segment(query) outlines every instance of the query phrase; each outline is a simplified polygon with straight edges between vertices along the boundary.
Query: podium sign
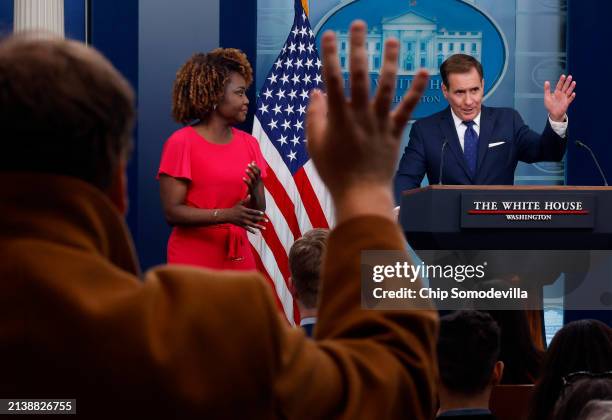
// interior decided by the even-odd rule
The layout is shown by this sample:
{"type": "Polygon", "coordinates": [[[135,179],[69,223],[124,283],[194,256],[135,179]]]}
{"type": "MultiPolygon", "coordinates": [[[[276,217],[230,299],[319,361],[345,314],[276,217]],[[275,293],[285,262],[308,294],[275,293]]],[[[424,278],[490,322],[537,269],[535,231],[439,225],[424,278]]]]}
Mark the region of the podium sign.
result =
{"type": "Polygon", "coordinates": [[[531,250],[577,250],[612,249],[612,187],[578,186],[523,186],[431,185],[426,187],[405,191],[402,196],[399,220],[408,241],[413,249],[444,250],[498,250],[502,249],[531,250]]]}
{"type": "Polygon", "coordinates": [[[503,193],[461,193],[461,228],[493,228],[530,229],[539,228],[592,229],[594,225],[595,198],[593,194],[585,193],[568,193],[514,190],[503,193]]]}

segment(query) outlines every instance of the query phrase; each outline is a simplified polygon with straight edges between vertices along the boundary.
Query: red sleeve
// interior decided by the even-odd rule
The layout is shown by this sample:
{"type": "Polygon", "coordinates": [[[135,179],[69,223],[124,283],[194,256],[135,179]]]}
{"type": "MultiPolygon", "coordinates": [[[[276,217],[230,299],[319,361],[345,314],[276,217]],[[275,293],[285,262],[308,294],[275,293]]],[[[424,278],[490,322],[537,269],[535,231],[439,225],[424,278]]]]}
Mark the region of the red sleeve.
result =
{"type": "Polygon", "coordinates": [[[158,180],[161,174],[165,174],[175,178],[181,178],[191,180],[191,145],[186,136],[179,130],[172,135],[166,142],[163,149],[157,177],[158,180]]]}

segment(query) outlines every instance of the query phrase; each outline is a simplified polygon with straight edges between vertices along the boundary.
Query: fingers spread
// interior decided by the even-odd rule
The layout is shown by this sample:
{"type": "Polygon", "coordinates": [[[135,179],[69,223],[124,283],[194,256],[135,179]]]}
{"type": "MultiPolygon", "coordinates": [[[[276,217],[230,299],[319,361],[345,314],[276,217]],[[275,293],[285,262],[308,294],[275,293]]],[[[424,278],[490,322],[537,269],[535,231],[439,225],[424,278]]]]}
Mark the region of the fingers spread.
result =
{"type": "Polygon", "coordinates": [[[394,39],[388,39],[386,43],[385,42],[383,63],[380,74],[378,87],[374,102],[375,110],[380,122],[386,122],[388,113],[390,109],[392,99],[395,89],[395,79],[397,71],[397,63],[399,48],[399,42],[394,39]]]}
{"type": "Polygon", "coordinates": [[[428,78],[428,73],[422,69],[417,72],[412,81],[410,89],[392,114],[392,120],[393,124],[392,133],[398,140],[414,109],[422,95],[426,87],[428,78]]]}
{"type": "Polygon", "coordinates": [[[369,95],[370,85],[368,69],[368,58],[366,48],[365,49],[367,27],[364,21],[354,21],[350,28],[350,49],[349,58],[350,72],[351,102],[354,109],[362,110],[369,105],[369,95]]]}
{"type": "Polygon", "coordinates": [[[341,70],[337,54],[336,38],[333,32],[327,31],[321,38],[323,66],[323,75],[327,90],[330,107],[330,117],[334,120],[339,121],[343,119],[344,105],[345,101],[343,87],[343,79],[341,74],[341,70]]]}

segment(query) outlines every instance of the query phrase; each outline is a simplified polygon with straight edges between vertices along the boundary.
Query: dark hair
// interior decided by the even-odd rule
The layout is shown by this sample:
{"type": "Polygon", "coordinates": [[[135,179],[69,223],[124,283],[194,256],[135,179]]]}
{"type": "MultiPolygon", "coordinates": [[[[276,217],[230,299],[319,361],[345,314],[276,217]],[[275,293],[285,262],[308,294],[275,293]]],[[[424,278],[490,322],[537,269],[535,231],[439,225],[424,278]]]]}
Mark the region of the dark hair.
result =
{"type": "MultiPolygon", "coordinates": [[[[480,299],[474,302],[475,309],[488,313],[497,323],[501,331],[501,345],[499,358],[504,364],[504,369],[501,384],[532,384],[537,380],[545,352],[536,347],[533,341],[526,310],[516,308],[516,304],[497,299],[480,299]]],[[[488,290],[492,288],[502,291],[510,290],[512,284],[505,280],[496,278],[482,282],[477,286],[478,290],[488,290]]]]}
{"type": "Polygon", "coordinates": [[[454,54],[447,58],[440,66],[440,72],[443,84],[449,89],[448,76],[453,73],[458,74],[469,73],[474,67],[477,71],[482,81],[483,78],[483,69],[481,64],[478,60],[471,56],[466,54],[454,54]]]}
{"type": "Polygon", "coordinates": [[[500,345],[500,330],[498,326],[490,315],[482,312],[470,310],[454,312],[441,318],[437,351],[441,382],[450,391],[464,395],[473,395],[482,392],[489,384],[495,364],[498,360],[500,345]]]}
{"type": "Polygon", "coordinates": [[[562,377],[574,372],[585,371],[600,373],[612,370],[612,330],[605,324],[596,320],[578,320],[570,323],[561,328],[554,337],[545,356],[539,380],[536,384],[531,402],[530,419],[535,420],[547,419],[552,414],[553,408],[561,392],[562,386],[562,377]]]}
{"type": "Polygon", "coordinates": [[[326,229],[317,228],[306,232],[302,237],[295,241],[290,250],[289,255],[289,265],[293,286],[298,300],[307,308],[315,308],[317,303],[321,265],[326,248],[329,231],[326,229]]]}
{"type": "Polygon", "coordinates": [[[612,377],[604,378],[591,378],[585,377],[571,384],[564,388],[561,396],[555,406],[553,418],[556,420],[575,420],[579,415],[581,411],[590,400],[612,400],[612,377]]]}
{"type": "Polygon", "coordinates": [[[76,177],[104,190],[110,186],[121,157],[126,157],[129,150],[134,114],[132,90],[127,82],[105,58],[95,50],[78,42],[52,38],[35,38],[28,34],[10,37],[0,43],[0,129],[3,133],[2,152],[0,156],[0,171],[22,171],[48,173],[76,177]]]}
{"type": "Polygon", "coordinates": [[[172,111],[174,119],[180,123],[187,124],[199,120],[204,120],[211,114],[216,104],[223,95],[226,85],[229,80],[231,73],[239,73],[245,80],[248,87],[252,81],[252,68],[246,56],[242,51],[232,48],[217,48],[206,54],[197,53],[181,66],[176,75],[173,87],[173,100],[172,111]]]}
{"type": "Polygon", "coordinates": [[[491,310],[486,312],[494,319],[500,328],[501,332],[501,341],[499,358],[504,364],[504,372],[502,377],[501,384],[533,384],[538,378],[544,355],[544,352],[540,350],[534,345],[532,340],[527,316],[525,310],[491,310]]]}

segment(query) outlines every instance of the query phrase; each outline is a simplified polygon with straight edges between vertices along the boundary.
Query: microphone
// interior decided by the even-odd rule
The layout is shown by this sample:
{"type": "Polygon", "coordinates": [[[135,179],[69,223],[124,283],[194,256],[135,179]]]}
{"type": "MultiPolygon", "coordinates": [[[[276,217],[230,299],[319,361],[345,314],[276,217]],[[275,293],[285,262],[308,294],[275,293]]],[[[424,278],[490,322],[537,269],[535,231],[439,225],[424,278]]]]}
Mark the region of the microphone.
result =
{"type": "Polygon", "coordinates": [[[448,141],[445,137],[443,143],[441,150],[441,158],[439,172],[439,180],[438,185],[443,185],[442,181],[444,165],[444,155],[445,149],[448,145],[448,141]]]}
{"type": "Polygon", "coordinates": [[[594,153],[591,148],[582,142],[578,140],[575,140],[575,144],[580,147],[584,148],[589,151],[595,164],[599,171],[600,175],[604,182],[604,186],[608,186],[608,183],[604,173],[594,153]]]}

